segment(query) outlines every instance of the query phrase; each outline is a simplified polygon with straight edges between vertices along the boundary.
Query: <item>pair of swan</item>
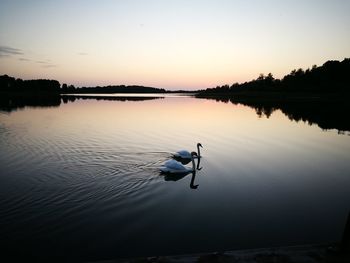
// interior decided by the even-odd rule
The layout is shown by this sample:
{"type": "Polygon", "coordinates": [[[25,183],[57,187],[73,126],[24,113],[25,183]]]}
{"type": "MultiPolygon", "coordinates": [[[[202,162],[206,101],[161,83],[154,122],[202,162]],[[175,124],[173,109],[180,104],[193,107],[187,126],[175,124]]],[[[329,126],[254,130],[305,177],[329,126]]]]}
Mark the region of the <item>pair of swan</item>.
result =
{"type": "Polygon", "coordinates": [[[164,173],[177,174],[181,174],[195,172],[196,168],[194,159],[197,158],[200,160],[200,151],[199,147],[203,147],[202,146],[199,142],[197,145],[198,154],[195,152],[191,152],[191,153],[185,150],[179,151],[174,154],[173,159],[166,161],[160,169],[160,171],[164,173]],[[190,160],[192,163],[192,168],[187,167],[182,164],[187,164],[190,160]]]}

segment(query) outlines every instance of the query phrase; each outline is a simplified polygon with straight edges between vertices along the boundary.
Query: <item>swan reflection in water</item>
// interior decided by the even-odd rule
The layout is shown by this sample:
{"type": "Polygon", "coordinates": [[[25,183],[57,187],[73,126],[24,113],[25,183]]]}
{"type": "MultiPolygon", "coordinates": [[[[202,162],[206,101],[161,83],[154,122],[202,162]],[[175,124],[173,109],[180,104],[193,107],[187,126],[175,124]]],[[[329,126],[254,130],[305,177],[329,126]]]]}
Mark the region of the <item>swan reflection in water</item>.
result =
{"type": "Polygon", "coordinates": [[[197,189],[199,184],[195,185],[194,183],[196,174],[196,170],[201,170],[200,164],[200,160],[198,157],[197,167],[196,167],[194,159],[197,154],[196,152],[192,152],[190,161],[192,161],[192,168],[185,167],[183,164],[173,159],[166,162],[164,164],[160,169],[161,172],[164,176],[165,181],[177,181],[183,178],[192,172],[192,176],[190,186],[191,189],[197,189]]]}

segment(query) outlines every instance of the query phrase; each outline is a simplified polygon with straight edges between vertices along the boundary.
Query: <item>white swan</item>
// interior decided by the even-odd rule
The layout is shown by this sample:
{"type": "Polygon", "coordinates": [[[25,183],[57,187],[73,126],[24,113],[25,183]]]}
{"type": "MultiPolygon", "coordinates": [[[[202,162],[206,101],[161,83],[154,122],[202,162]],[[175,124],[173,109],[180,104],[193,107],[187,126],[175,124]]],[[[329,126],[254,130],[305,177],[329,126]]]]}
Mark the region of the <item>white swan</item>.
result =
{"type": "MultiPolygon", "coordinates": [[[[191,153],[189,151],[185,150],[180,150],[182,151],[179,151],[174,154],[174,158],[191,159],[191,153]]],[[[204,148],[203,147],[201,144],[202,143],[197,143],[197,156],[194,158],[198,158],[202,157],[200,155],[200,150],[199,146],[200,147],[204,148]]]]}
{"type": "Polygon", "coordinates": [[[196,168],[195,167],[194,157],[197,156],[198,156],[196,152],[192,152],[191,154],[192,168],[189,168],[185,166],[179,162],[173,159],[166,161],[162,167],[160,167],[160,171],[164,173],[178,174],[182,174],[187,173],[194,172],[196,168]]]}

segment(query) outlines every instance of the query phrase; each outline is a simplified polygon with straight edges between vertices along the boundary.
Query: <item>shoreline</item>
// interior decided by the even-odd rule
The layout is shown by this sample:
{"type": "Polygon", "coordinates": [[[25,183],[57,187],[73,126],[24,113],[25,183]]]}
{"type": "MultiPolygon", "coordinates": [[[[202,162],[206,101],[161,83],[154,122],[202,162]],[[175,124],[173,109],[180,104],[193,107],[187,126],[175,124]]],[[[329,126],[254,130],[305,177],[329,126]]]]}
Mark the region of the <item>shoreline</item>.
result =
{"type": "Polygon", "coordinates": [[[335,243],[329,243],[325,244],[314,244],[290,246],[274,247],[262,248],[246,249],[227,251],[200,253],[186,254],[163,256],[136,257],[134,258],[125,258],[96,261],[90,261],[96,263],[110,263],[114,262],[125,263],[151,262],[156,263],[207,263],[211,262],[224,263],[234,263],[238,262],[243,263],[266,263],[270,262],[277,263],[282,263],[286,262],[291,263],[297,263],[301,262],[306,263],[319,263],[323,262],[332,263],[338,262],[341,263],[350,262],[350,254],[340,251],[337,247],[335,243]]]}
{"type": "Polygon", "coordinates": [[[226,100],[240,101],[259,102],[296,102],[301,101],[314,102],[339,102],[337,101],[346,102],[350,97],[350,92],[308,92],[258,92],[238,92],[216,93],[210,93],[200,92],[194,95],[197,98],[209,99],[226,100]]]}

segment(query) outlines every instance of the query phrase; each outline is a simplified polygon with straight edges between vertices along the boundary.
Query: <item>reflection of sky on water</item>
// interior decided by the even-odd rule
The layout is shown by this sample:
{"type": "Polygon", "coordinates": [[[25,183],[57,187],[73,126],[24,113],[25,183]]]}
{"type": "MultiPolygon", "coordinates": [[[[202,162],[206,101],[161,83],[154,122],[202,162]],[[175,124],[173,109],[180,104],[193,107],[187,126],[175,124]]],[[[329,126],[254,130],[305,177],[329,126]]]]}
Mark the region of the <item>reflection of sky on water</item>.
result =
{"type": "Polygon", "coordinates": [[[1,130],[0,145],[2,152],[0,159],[0,191],[4,197],[0,202],[3,213],[0,221],[7,225],[1,230],[11,237],[9,243],[38,245],[53,237],[59,246],[69,249],[84,237],[91,246],[91,250],[86,254],[84,242],[74,250],[76,255],[97,256],[102,254],[111,257],[134,255],[170,254],[238,248],[334,241],[340,238],[348,209],[349,200],[350,142],[348,136],[340,135],[334,130],[323,131],[315,125],[292,121],[279,111],[275,111],[269,119],[257,116],[254,109],[244,106],[190,98],[166,98],[159,100],[133,101],[110,101],[78,100],[53,108],[28,108],[0,115],[1,130]],[[192,176],[188,175],[179,180],[167,180],[159,174],[159,166],[168,159],[171,154],[181,149],[194,150],[197,142],[203,144],[201,164],[202,170],[196,172],[195,184],[200,186],[195,190],[190,188],[192,176]],[[31,235],[39,237],[37,241],[32,240],[31,235]]]}

